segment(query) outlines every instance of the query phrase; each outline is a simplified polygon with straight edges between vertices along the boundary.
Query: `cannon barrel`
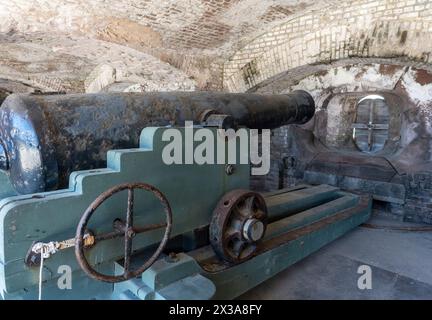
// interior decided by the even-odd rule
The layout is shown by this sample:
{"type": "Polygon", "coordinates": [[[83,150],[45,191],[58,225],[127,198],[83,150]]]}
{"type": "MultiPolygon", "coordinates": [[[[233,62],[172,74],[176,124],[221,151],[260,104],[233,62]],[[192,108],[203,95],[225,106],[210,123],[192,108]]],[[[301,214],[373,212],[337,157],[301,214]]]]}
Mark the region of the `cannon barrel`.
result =
{"type": "Polygon", "coordinates": [[[185,120],[201,121],[204,114],[209,112],[230,115],[238,125],[256,129],[273,128],[288,124],[303,124],[311,119],[315,110],[314,101],[306,91],[295,91],[289,94],[276,95],[240,94],[201,92],[71,94],[65,95],[30,95],[14,94],[7,97],[0,108],[0,169],[8,171],[11,182],[18,193],[25,194],[53,190],[67,186],[69,175],[72,171],[104,167],[106,163],[106,152],[111,149],[138,147],[140,131],[149,126],[184,125],[185,120]]]}

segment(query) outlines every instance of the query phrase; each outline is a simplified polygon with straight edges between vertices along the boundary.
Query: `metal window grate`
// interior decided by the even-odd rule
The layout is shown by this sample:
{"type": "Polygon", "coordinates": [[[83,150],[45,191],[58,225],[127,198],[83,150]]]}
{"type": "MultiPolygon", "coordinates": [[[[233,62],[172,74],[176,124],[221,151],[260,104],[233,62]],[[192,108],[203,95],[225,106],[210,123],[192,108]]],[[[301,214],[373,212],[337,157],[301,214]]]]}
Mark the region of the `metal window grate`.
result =
{"type": "Polygon", "coordinates": [[[356,116],[356,121],[352,124],[353,134],[353,139],[357,147],[361,151],[371,153],[382,150],[388,138],[389,120],[389,111],[385,100],[382,96],[376,95],[370,95],[363,98],[358,102],[356,116]]]}

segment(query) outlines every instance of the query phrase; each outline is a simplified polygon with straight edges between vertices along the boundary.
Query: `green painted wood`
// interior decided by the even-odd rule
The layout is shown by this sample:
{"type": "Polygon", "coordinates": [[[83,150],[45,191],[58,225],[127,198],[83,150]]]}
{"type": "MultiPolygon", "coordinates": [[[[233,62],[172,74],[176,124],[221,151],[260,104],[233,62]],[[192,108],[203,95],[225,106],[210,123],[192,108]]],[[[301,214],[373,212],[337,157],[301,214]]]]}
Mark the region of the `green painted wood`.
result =
{"type": "Polygon", "coordinates": [[[231,299],[235,298],[268,279],[290,266],[316,251],[327,244],[335,240],[347,232],[369,219],[371,210],[370,205],[358,211],[353,215],[344,219],[328,225],[323,228],[286,243],[285,244],[263,253],[239,265],[237,265],[226,270],[214,273],[204,273],[204,275],[215,283],[217,290],[214,299],[231,299]]]}
{"type": "MultiPolygon", "coordinates": [[[[0,205],[0,289],[5,299],[36,299],[39,268],[27,268],[24,263],[24,257],[33,241],[63,240],[74,237],[76,225],[85,209],[101,192],[118,183],[139,181],[152,184],[165,193],[173,209],[173,236],[184,234],[209,223],[213,210],[220,198],[228,191],[238,188],[249,188],[249,165],[239,165],[232,176],[225,175],[225,165],[163,165],[161,158],[162,148],[167,144],[160,139],[165,128],[145,128],[141,135],[140,148],[108,152],[107,168],[76,172],[71,175],[68,189],[31,195],[11,196],[7,176],[0,175],[0,181],[5,182],[0,205]]],[[[198,251],[208,256],[214,254],[210,247],[203,247],[188,254],[179,254],[179,261],[174,262],[161,258],[142,276],[142,280],[134,279],[121,284],[111,285],[91,279],[78,268],[72,248],[53,255],[45,262],[43,291],[45,299],[139,299],[156,299],[181,297],[186,289],[190,298],[213,296],[212,284],[216,285],[216,298],[233,298],[248,290],[328,243],[367,219],[370,213],[370,206],[343,220],[267,251],[241,264],[216,272],[210,273],[203,270],[195,259],[198,251]],[[58,266],[68,264],[73,270],[73,290],[61,290],[57,288],[58,266]],[[203,291],[195,290],[197,284],[203,291]]],[[[358,196],[343,193],[330,186],[304,186],[265,194],[272,219],[285,218],[269,224],[268,235],[279,235],[295,230],[326,217],[336,216],[340,211],[355,208],[358,204],[358,196]]],[[[120,238],[98,244],[88,252],[88,258],[101,272],[114,274],[119,265],[113,262],[123,255],[123,243],[120,238]]],[[[117,195],[98,209],[90,227],[96,233],[111,231],[113,219],[125,217],[126,205],[126,193],[117,195]]],[[[135,199],[135,221],[137,225],[163,221],[162,209],[156,200],[142,191],[135,199]]],[[[155,231],[134,238],[134,249],[146,248],[159,242],[163,231],[155,231]]]]}
{"type": "Polygon", "coordinates": [[[317,186],[311,186],[303,188],[286,190],[288,192],[278,193],[263,194],[267,204],[269,218],[271,221],[309,209],[338,197],[339,188],[326,185],[321,185],[317,186]]]}
{"type": "Polygon", "coordinates": [[[10,182],[9,176],[6,171],[0,170],[0,199],[6,198],[9,197],[14,196],[17,194],[16,193],[10,182]]]}
{"type": "MultiPolygon", "coordinates": [[[[98,281],[88,277],[83,271],[79,270],[73,272],[72,277],[73,281],[71,290],[60,290],[57,285],[57,280],[49,281],[43,284],[42,297],[43,300],[79,300],[102,299],[112,299],[113,284],[98,281]]],[[[4,300],[38,300],[38,286],[33,286],[10,293],[3,292],[2,296],[4,300]]],[[[105,273],[113,273],[113,262],[99,267],[98,270],[105,273]]]]}
{"type": "Polygon", "coordinates": [[[197,273],[179,280],[169,285],[158,291],[156,297],[165,300],[174,300],[178,299],[187,300],[210,300],[215,294],[216,288],[212,281],[202,275],[197,273]]]}
{"type": "MultiPolygon", "coordinates": [[[[32,195],[9,197],[0,201],[0,289],[9,293],[36,285],[38,281],[38,268],[27,268],[24,263],[24,258],[33,241],[43,241],[64,240],[75,236],[75,229],[82,214],[91,202],[102,192],[119,183],[140,181],[154,185],[166,195],[173,209],[173,227],[172,236],[178,235],[208,224],[213,210],[220,198],[229,190],[249,187],[249,165],[237,165],[234,175],[227,176],[225,172],[225,165],[165,165],[161,160],[162,149],[168,143],[162,141],[161,137],[165,128],[147,128],[142,131],[140,149],[114,150],[108,153],[107,168],[73,173],[70,178],[69,189],[32,195]]],[[[126,205],[126,192],[113,197],[98,209],[89,226],[95,233],[112,231],[112,220],[125,217],[126,205]]],[[[140,190],[135,199],[135,225],[162,222],[164,217],[162,208],[156,199],[140,190]]],[[[88,252],[88,260],[95,265],[115,260],[123,256],[123,242],[121,238],[99,243],[88,252]]],[[[45,262],[47,271],[44,275],[44,280],[54,280],[59,276],[55,271],[60,264],[69,265],[74,271],[79,269],[72,249],[68,249],[54,255],[45,262]]],[[[162,230],[139,235],[134,240],[134,249],[143,248],[160,242],[162,230]]]]}
{"type": "Polygon", "coordinates": [[[359,201],[359,197],[354,195],[341,195],[341,197],[330,201],[302,212],[276,221],[268,226],[266,232],[266,236],[264,240],[273,238],[281,234],[297,228],[299,228],[317,221],[324,218],[338,213],[343,210],[357,205],[359,201]]]}
{"type": "MultiPolygon", "coordinates": [[[[323,224],[320,228],[304,234],[260,254],[251,259],[240,264],[224,268],[220,271],[210,272],[203,270],[199,262],[203,262],[215,254],[209,245],[191,252],[177,254],[177,262],[169,262],[164,259],[160,259],[147,271],[142,276],[143,282],[148,291],[146,297],[157,297],[159,291],[163,292],[165,287],[170,287],[170,299],[182,299],[182,287],[179,277],[188,277],[195,274],[199,274],[212,281],[216,288],[216,292],[212,299],[233,299],[251,289],[331,242],[370,218],[371,210],[371,201],[363,199],[360,204],[357,195],[350,198],[340,198],[336,206],[346,206],[345,210],[338,211],[336,215],[329,211],[323,214],[320,218],[329,217],[334,219],[328,224],[323,224]],[[155,294],[150,294],[151,290],[155,294]],[[180,276],[172,276],[177,274],[180,276]]],[[[314,221],[305,213],[300,220],[304,219],[310,223],[299,223],[296,228],[294,221],[291,225],[292,229],[287,232],[287,224],[275,222],[269,225],[269,230],[273,229],[274,235],[283,234],[288,235],[299,230],[298,226],[307,226],[314,221]]]]}

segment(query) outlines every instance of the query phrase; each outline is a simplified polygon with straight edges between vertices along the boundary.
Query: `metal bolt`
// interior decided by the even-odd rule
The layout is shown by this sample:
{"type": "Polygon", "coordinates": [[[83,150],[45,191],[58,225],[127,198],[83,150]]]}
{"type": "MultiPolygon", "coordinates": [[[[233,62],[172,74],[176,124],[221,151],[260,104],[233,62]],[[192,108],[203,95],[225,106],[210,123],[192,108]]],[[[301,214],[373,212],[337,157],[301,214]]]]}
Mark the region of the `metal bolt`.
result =
{"type": "Polygon", "coordinates": [[[227,164],[229,165],[226,165],[225,170],[226,174],[228,175],[232,175],[235,171],[235,166],[231,164],[227,164]]]}
{"type": "Polygon", "coordinates": [[[170,253],[169,253],[167,257],[164,259],[169,263],[174,263],[179,261],[179,258],[176,253],[172,252],[170,253]]]}

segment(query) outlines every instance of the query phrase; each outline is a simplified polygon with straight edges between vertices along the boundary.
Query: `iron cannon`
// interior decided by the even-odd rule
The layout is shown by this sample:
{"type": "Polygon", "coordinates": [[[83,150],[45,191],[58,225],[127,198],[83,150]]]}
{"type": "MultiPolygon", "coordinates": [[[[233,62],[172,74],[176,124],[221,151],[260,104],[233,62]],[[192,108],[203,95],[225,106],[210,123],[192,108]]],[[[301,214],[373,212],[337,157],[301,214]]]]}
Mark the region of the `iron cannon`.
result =
{"type": "Polygon", "coordinates": [[[46,191],[66,187],[70,172],[101,167],[106,164],[106,152],[111,149],[128,148],[134,147],[138,144],[140,131],[147,126],[170,126],[183,125],[185,120],[191,120],[200,124],[213,114],[227,115],[237,125],[260,129],[270,129],[293,123],[302,124],[310,120],[314,113],[315,107],[313,98],[306,91],[296,91],[289,94],[281,95],[235,94],[199,92],[153,93],[119,93],[52,95],[11,95],[5,100],[0,109],[0,168],[7,171],[16,191],[21,194],[46,191]]]}
{"type": "MultiPolygon", "coordinates": [[[[243,94],[199,93],[108,94],[76,95],[10,95],[0,107],[0,142],[2,146],[0,180],[0,299],[225,299],[235,298],[309,255],[368,219],[371,213],[371,199],[367,196],[349,193],[328,185],[301,185],[265,193],[250,189],[250,177],[253,172],[251,153],[248,161],[231,164],[216,161],[219,154],[208,152],[211,161],[203,163],[166,163],[161,156],[172,142],[164,138],[165,134],[175,132],[186,140],[186,133],[196,135],[200,132],[220,137],[220,128],[235,128],[241,125],[246,137],[256,136],[255,129],[273,128],[287,124],[307,122],[314,114],[313,98],[303,90],[286,95],[266,96],[243,94]],[[183,125],[186,120],[194,121],[192,128],[183,125]],[[68,287],[62,282],[67,279],[74,283],[68,287]]],[[[235,154],[244,154],[242,143],[231,144],[236,140],[224,136],[218,140],[222,150],[234,149],[235,154]]],[[[183,156],[199,144],[177,144],[183,156]]]]}

